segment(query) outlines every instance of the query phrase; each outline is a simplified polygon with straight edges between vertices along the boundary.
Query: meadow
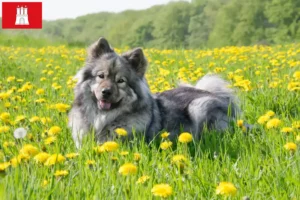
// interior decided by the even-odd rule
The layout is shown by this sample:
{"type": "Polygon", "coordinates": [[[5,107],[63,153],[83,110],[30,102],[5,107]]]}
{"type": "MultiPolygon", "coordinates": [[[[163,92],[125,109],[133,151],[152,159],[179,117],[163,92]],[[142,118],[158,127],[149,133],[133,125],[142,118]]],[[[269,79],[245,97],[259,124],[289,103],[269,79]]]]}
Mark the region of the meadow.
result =
{"type": "MultiPolygon", "coordinates": [[[[197,142],[186,136],[172,143],[168,139],[168,133],[164,132],[159,134],[156,141],[148,144],[135,139],[127,142],[111,141],[100,146],[95,143],[92,137],[86,138],[82,150],[76,149],[67,126],[67,113],[71,106],[73,98],[73,88],[76,82],[73,78],[77,70],[84,65],[86,49],[61,46],[29,47],[0,47],[0,199],[158,199],[162,198],[177,199],[300,199],[300,94],[300,44],[272,46],[228,47],[203,50],[170,50],[144,49],[149,62],[149,67],[146,76],[152,92],[159,92],[176,87],[181,82],[194,83],[207,73],[215,73],[226,79],[236,91],[243,112],[232,126],[231,130],[222,134],[215,131],[204,131],[202,139],[197,142]],[[244,126],[247,122],[255,127],[247,132],[244,126]]],[[[118,52],[123,52],[128,49],[114,49],[118,52]]]]}

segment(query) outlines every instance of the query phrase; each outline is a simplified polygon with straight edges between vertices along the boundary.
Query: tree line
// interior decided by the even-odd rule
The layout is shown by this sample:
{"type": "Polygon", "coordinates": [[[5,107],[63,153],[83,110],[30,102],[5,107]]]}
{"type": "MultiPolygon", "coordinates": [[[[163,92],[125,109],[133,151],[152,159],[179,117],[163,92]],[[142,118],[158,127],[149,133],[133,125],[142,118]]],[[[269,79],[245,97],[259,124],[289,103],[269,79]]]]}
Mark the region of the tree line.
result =
{"type": "Polygon", "coordinates": [[[130,10],[119,13],[102,12],[78,17],[75,19],[64,19],[52,21],[43,21],[43,30],[37,31],[22,31],[22,33],[65,41],[71,44],[87,45],[94,41],[100,36],[104,36],[116,47],[131,46],[129,47],[137,46],[161,48],[208,48],[232,45],[275,44],[300,42],[300,0],[193,0],[190,2],[180,1],[171,3],[164,5],[154,6],[148,9],[136,11],[130,10]]]}

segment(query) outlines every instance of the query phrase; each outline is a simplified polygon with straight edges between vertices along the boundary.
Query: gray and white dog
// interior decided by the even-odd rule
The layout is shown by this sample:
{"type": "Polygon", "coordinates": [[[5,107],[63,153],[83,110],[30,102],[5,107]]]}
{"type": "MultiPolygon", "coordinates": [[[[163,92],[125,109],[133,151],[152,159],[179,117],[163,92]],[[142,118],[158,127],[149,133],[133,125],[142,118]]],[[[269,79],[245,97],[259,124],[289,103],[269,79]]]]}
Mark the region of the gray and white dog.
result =
{"type": "Polygon", "coordinates": [[[85,66],[75,76],[78,80],[75,90],[75,99],[71,110],[69,114],[69,126],[72,130],[72,135],[77,147],[80,149],[83,137],[93,130],[95,131],[95,138],[99,143],[111,140],[116,136],[114,129],[121,127],[127,130],[128,137],[132,137],[132,129],[137,133],[145,134],[146,141],[151,141],[160,131],[164,130],[170,132],[170,139],[176,138],[181,131],[187,131],[192,133],[195,139],[199,139],[202,131],[205,126],[210,129],[225,130],[228,126],[229,122],[235,118],[238,109],[232,89],[228,88],[228,83],[217,76],[211,75],[204,76],[195,86],[187,85],[182,85],[177,88],[153,95],[150,91],[144,76],[147,68],[147,61],[141,48],[136,48],[121,55],[116,54],[110,46],[106,39],[102,38],[90,46],[85,66]]]}

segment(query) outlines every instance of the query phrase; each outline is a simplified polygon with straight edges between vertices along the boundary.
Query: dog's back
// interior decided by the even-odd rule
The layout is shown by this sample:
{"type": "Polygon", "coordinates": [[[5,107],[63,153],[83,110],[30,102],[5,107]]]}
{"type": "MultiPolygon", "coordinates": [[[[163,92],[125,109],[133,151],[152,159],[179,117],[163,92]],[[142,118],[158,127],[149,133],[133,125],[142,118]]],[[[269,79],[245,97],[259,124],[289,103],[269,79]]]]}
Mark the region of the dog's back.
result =
{"type": "Polygon", "coordinates": [[[187,85],[179,87],[175,89],[166,91],[159,94],[155,97],[161,116],[161,126],[166,130],[170,132],[170,139],[175,138],[182,131],[192,132],[195,138],[198,139],[204,127],[210,128],[214,128],[218,130],[223,130],[227,128],[230,121],[234,119],[238,110],[236,97],[234,96],[233,91],[229,88],[227,82],[217,76],[208,75],[205,76],[194,86],[187,85]]]}

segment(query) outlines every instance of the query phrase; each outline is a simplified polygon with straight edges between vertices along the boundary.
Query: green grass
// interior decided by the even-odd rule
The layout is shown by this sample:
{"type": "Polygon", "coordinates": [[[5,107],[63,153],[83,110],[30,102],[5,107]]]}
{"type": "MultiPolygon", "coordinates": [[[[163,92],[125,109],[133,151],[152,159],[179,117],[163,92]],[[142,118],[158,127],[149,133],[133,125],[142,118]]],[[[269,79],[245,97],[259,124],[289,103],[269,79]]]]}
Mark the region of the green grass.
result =
{"type": "MultiPolygon", "coordinates": [[[[251,88],[248,92],[242,87],[236,87],[243,114],[240,118],[256,127],[246,134],[237,126],[223,134],[212,131],[205,131],[201,140],[187,144],[173,143],[173,149],[163,150],[159,148],[160,138],[149,145],[136,138],[132,141],[123,142],[117,141],[120,146],[117,152],[96,153],[93,149],[96,145],[92,137],[86,138],[78,157],[53,166],[38,165],[33,158],[22,162],[16,167],[11,166],[0,173],[0,198],[5,199],[159,199],[151,194],[151,189],[155,184],[166,183],[172,187],[173,193],[169,199],[222,199],[226,197],[216,195],[215,191],[219,182],[225,181],[233,183],[237,189],[237,195],[229,198],[238,199],[247,196],[251,199],[297,199],[300,195],[300,165],[299,148],[293,153],[283,147],[288,142],[296,142],[296,136],[300,134],[299,129],[294,128],[292,134],[281,133],[281,127],[292,127],[292,123],[300,120],[299,91],[288,91],[289,82],[300,82],[292,75],[299,71],[300,45],[291,45],[260,48],[254,47],[233,47],[205,51],[193,50],[189,51],[175,50],[169,52],[150,49],[144,50],[150,63],[147,78],[154,92],[164,90],[176,86],[180,77],[185,81],[193,83],[204,74],[215,71],[219,67],[227,68],[219,74],[234,85],[239,80],[229,79],[228,73],[233,72],[235,77],[242,76],[242,80],[249,80],[251,88]],[[275,111],[275,116],[282,121],[279,127],[271,129],[257,123],[257,119],[269,110],[275,111]],[[138,167],[137,175],[123,176],[117,172],[121,165],[128,162],[133,163],[138,167]],[[188,159],[183,169],[172,163],[172,156],[183,153],[188,159]],[[69,174],[58,179],[54,176],[55,170],[68,170],[69,174]],[[136,184],[137,179],[143,175],[147,175],[151,178],[143,184],[136,184]],[[133,153],[141,153],[141,160],[134,161],[133,153]],[[159,68],[169,69],[169,74],[161,75],[159,68]],[[96,164],[92,166],[86,166],[86,160],[95,160],[96,164]],[[268,88],[273,81],[279,81],[277,88],[268,88]],[[120,151],[128,151],[129,155],[121,156],[120,151]],[[50,182],[45,187],[41,186],[44,180],[50,182]],[[201,73],[195,71],[202,67],[201,73]],[[241,68],[242,72],[234,71],[241,68]],[[272,62],[278,59],[278,64],[272,62]],[[277,74],[271,71],[277,69],[277,74]],[[118,160],[111,160],[114,156],[118,160]],[[260,76],[255,72],[260,71],[260,76]]],[[[61,103],[71,105],[73,98],[73,90],[68,85],[69,76],[73,76],[84,64],[81,58],[86,57],[83,49],[60,47],[49,47],[33,48],[25,47],[0,47],[0,93],[6,92],[13,87],[17,89],[6,99],[0,99],[0,113],[9,112],[11,122],[19,115],[26,115],[25,120],[13,125],[7,124],[0,119],[0,127],[5,125],[11,127],[7,133],[0,133],[0,162],[8,162],[18,154],[23,145],[31,144],[50,154],[59,153],[63,155],[73,152],[77,152],[67,125],[67,114],[51,108],[52,104],[61,103]],[[62,130],[53,144],[45,145],[46,131],[53,126],[59,126],[62,130]],[[25,127],[32,136],[17,140],[13,136],[14,128],[25,127]],[[52,122],[45,124],[38,122],[32,123],[28,120],[34,116],[51,118],[52,122]],[[27,91],[17,92],[27,81],[34,86],[27,91]],[[45,94],[39,97],[35,92],[39,88],[44,88],[45,94]],[[15,141],[15,146],[3,147],[6,141],[15,141]],[[63,87],[56,91],[51,85],[55,82],[63,87]],[[38,98],[45,98],[46,104],[34,103],[38,98]],[[8,76],[15,76],[16,80],[7,83],[8,76]],[[21,96],[21,101],[12,99],[16,96],[21,96]],[[8,102],[12,103],[8,109],[4,105],[8,102]],[[40,77],[46,77],[45,81],[41,82],[40,77]],[[47,74],[49,70],[53,71],[52,75],[47,74]],[[23,82],[16,81],[23,78],[23,82]]]]}

